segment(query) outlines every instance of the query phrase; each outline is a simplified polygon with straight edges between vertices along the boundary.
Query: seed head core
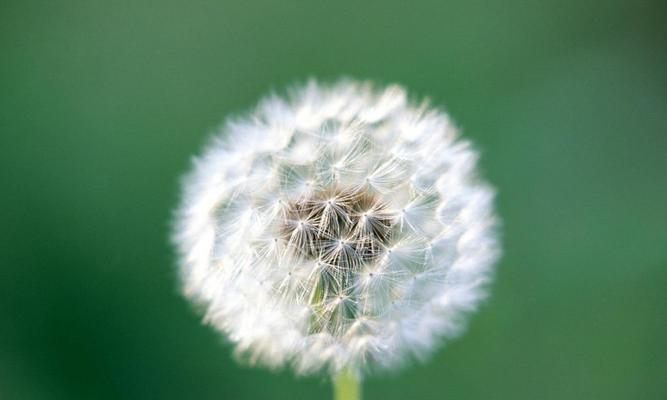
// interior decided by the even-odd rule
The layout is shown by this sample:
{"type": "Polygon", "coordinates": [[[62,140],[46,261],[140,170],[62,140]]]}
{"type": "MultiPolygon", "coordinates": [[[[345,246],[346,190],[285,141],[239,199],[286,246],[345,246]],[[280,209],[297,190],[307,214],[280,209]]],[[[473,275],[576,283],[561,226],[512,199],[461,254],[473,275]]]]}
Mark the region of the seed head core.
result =
{"type": "Polygon", "coordinates": [[[347,188],[320,191],[312,193],[309,197],[291,201],[287,205],[286,219],[280,228],[280,236],[294,255],[316,260],[321,263],[336,269],[352,271],[377,258],[391,241],[394,217],[377,194],[365,188],[347,188]]]}

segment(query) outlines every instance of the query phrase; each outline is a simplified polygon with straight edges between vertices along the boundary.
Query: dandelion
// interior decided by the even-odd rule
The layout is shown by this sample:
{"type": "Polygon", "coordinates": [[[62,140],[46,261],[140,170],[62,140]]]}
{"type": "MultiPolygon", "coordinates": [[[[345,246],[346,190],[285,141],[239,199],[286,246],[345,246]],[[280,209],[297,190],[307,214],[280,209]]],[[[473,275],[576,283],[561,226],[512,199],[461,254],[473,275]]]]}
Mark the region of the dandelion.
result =
{"type": "Polygon", "coordinates": [[[248,361],[274,367],[289,365],[300,375],[324,371],[337,378],[335,384],[341,397],[356,395],[354,383],[369,371],[395,368],[412,359],[424,360],[441,340],[461,333],[466,317],[481,301],[499,252],[495,232],[496,219],[492,210],[493,189],[476,175],[477,153],[466,140],[460,139],[448,116],[424,103],[412,105],[399,85],[379,89],[367,83],[342,81],[326,87],[311,81],[283,98],[273,95],[263,99],[251,115],[228,121],[211,142],[184,181],[184,194],[177,216],[174,239],[178,249],[184,294],[205,309],[205,321],[224,333],[235,346],[236,353],[248,361]]]}

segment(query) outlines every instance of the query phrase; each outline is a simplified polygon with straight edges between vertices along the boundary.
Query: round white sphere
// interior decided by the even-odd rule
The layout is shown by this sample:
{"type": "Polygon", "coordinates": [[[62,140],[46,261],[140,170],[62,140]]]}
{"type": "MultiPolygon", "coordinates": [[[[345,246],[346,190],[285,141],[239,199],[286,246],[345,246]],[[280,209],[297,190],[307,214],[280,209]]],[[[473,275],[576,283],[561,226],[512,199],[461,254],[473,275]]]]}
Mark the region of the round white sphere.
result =
{"type": "Polygon", "coordinates": [[[183,180],[184,192],[175,225],[174,240],[178,248],[184,293],[205,309],[205,320],[224,333],[246,359],[273,367],[289,364],[302,374],[325,370],[334,373],[347,369],[358,375],[370,368],[394,368],[410,358],[426,358],[442,339],[460,334],[467,314],[479,305],[499,254],[493,203],[494,190],[475,173],[478,154],[467,140],[462,140],[446,114],[423,103],[410,104],[402,87],[394,86],[378,89],[367,83],[343,81],[327,86],[312,81],[289,92],[285,99],[275,95],[264,98],[250,115],[227,121],[194,164],[193,171],[183,180]]]}

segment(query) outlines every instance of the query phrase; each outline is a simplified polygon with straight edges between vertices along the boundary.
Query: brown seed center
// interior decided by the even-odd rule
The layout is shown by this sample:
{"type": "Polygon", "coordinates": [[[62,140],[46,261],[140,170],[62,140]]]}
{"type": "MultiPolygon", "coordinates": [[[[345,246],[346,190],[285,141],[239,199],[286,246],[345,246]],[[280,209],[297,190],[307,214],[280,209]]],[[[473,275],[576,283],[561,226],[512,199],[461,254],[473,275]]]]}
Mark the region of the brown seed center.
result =
{"type": "Polygon", "coordinates": [[[326,264],[347,269],[357,267],[378,257],[390,240],[394,218],[378,195],[363,189],[335,189],[313,193],[310,197],[288,202],[286,218],[280,229],[281,235],[286,242],[290,251],[297,255],[312,259],[316,259],[326,264]]]}

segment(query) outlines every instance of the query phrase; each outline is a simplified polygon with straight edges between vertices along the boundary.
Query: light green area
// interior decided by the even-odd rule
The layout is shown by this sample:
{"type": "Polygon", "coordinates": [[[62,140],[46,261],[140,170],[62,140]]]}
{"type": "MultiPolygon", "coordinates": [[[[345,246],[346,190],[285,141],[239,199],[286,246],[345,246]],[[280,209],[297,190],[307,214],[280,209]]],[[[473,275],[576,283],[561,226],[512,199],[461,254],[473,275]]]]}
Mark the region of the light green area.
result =
{"type": "Polygon", "coordinates": [[[667,399],[667,228],[667,98],[664,1],[349,1],[322,2],[130,1],[7,1],[0,3],[0,365],[0,399],[328,399],[331,385],[325,378],[296,378],[289,372],[239,366],[229,345],[207,326],[178,293],[174,255],[168,240],[170,219],[178,197],[178,180],[210,131],[226,116],[241,113],[267,92],[313,76],[331,80],[341,75],[405,84],[416,96],[429,95],[435,105],[444,106],[482,152],[481,169],[498,190],[498,210],[503,220],[504,255],[490,297],[472,319],[467,334],[436,352],[428,362],[364,380],[364,399],[667,399]]]}
{"type": "Polygon", "coordinates": [[[361,392],[362,392],[360,380],[353,375],[350,371],[344,370],[333,379],[334,399],[337,400],[362,400],[361,392]]]}

